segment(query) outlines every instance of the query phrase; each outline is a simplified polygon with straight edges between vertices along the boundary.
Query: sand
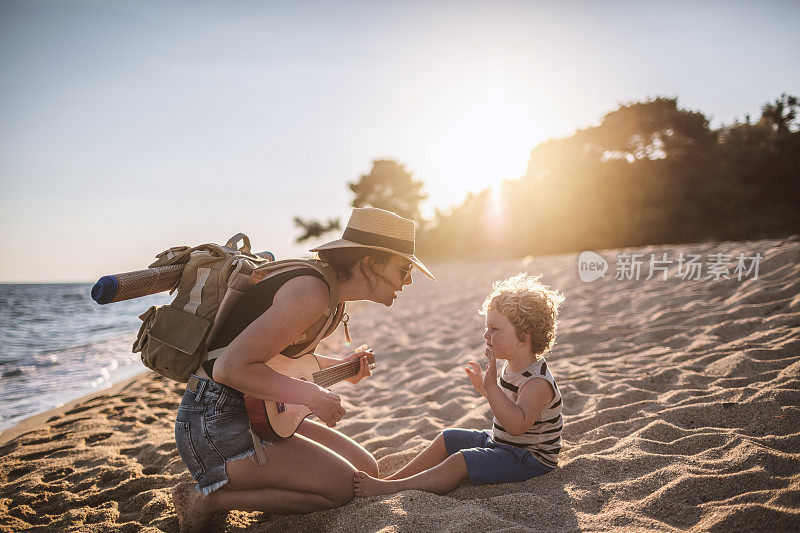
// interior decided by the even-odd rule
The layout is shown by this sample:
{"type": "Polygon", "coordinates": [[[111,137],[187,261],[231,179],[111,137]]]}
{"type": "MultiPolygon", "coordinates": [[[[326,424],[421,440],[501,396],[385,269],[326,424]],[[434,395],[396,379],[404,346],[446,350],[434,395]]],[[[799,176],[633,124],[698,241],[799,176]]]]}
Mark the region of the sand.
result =
{"type": "MultiPolygon", "coordinates": [[[[356,343],[372,344],[380,364],[374,376],[357,385],[338,384],[348,415],[337,428],[364,445],[377,459],[383,474],[393,473],[446,427],[487,428],[492,418],[487,404],[473,390],[463,370],[465,361],[483,357],[482,320],[476,311],[493,281],[523,270],[545,274],[542,280],[566,293],[557,343],[548,360],[564,396],[564,445],[558,470],[523,483],[486,486],[465,485],[444,497],[417,491],[353,501],[342,508],[308,515],[274,516],[236,511],[217,517],[213,526],[219,531],[415,531],[528,530],[563,531],[612,529],[672,531],[676,530],[779,531],[800,528],[800,243],[796,237],[790,239],[647,247],[623,251],[678,258],[680,253],[762,254],[759,279],[682,281],[670,270],[668,279],[613,280],[617,250],[601,252],[612,263],[606,279],[584,284],[577,276],[577,254],[510,260],[480,260],[443,263],[432,267],[441,281],[435,284],[419,276],[390,309],[376,304],[354,304],[350,322],[356,343]]],[[[191,480],[174,447],[173,422],[183,386],[150,373],[33,419],[0,436],[0,527],[6,530],[175,531],[178,523],[168,494],[177,481],[191,480]]],[[[319,351],[323,353],[343,353],[342,335],[338,331],[319,351]]]]}

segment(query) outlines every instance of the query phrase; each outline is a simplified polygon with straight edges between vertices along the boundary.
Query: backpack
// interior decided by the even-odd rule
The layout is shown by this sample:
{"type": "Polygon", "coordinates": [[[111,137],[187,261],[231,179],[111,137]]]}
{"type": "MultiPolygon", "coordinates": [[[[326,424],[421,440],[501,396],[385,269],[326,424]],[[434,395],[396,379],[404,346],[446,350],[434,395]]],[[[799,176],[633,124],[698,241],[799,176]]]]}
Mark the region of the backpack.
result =
{"type": "MultiPolygon", "coordinates": [[[[211,243],[190,248],[186,246],[174,247],[157,255],[150,268],[184,264],[182,273],[171,292],[177,290],[176,298],[168,305],[151,307],[139,317],[143,321],[132,349],[134,353],[141,352],[141,359],[145,366],[172,380],[185,382],[209,356],[207,348],[238,301],[251,286],[276,274],[298,268],[313,268],[321,273],[330,290],[329,309],[291,345],[296,356],[311,352],[322,338],[332,333],[344,316],[344,304],[338,304],[338,285],[334,269],[320,260],[291,260],[275,261],[268,252],[257,254],[250,253],[250,240],[245,234],[239,232],[223,246],[211,243]]],[[[220,349],[210,357],[220,355],[220,349]]]]}

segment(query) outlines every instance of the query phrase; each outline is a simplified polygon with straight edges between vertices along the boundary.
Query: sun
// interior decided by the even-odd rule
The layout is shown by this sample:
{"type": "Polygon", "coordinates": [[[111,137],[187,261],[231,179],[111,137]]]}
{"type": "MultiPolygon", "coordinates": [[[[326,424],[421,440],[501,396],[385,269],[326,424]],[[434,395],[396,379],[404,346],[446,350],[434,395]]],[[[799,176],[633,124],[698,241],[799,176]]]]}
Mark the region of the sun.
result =
{"type": "Polygon", "coordinates": [[[530,105],[504,88],[496,86],[456,108],[452,115],[444,118],[437,133],[433,136],[431,148],[431,168],[427,174],[430,180],[427,184],[431,202],[438,207],[449,207],[461,202],[469,191],[476,192],[500,183],[502,179],[520,178],[525,172],[530,151],[534,146],[538,135],[536,119],[530,105]]]}

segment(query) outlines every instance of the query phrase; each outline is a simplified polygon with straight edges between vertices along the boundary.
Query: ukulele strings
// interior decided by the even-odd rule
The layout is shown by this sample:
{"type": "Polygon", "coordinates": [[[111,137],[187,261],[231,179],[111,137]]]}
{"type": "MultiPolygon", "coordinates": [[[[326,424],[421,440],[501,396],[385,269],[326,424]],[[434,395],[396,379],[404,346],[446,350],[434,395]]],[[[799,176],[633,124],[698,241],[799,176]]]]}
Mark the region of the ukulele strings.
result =
{"type": "Polygon", "coordinates": [[[327,369],[320,372],[318,374],[320,378],[327,380],[335,378],[352,371],[351,367],[353,362],[350,362],[327,369]]]}
{"type": "Polygon", "coordinates": [[[351,361],[313,374],[314,382],[318,384],[326,387],[352,376],[356,374],[355,368],[359,363],[359,361],[351,361]]]}
{"type": "Polygon", "coordinates": [[[330,369],[325,376],[323,376],[326,385],[331,385],[337,382],[357,374],[357,365],[349,364],[350,363],[337,368],[330,369]]]}
{"type": "Polygon", "coordinates": [[[345,369],[337,369],[334,371],[329,373],[323,377],[323,381],[325,382],[326,386],[331,385],[348,377],[355,375],[353,369],[345,369]]]}

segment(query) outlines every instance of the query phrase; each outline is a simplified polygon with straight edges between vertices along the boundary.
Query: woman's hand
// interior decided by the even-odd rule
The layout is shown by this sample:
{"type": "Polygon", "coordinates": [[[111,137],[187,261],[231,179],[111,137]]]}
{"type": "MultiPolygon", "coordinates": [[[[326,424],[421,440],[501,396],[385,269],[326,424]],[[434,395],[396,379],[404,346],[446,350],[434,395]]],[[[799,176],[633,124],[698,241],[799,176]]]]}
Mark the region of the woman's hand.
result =
{"type": "Polygon", "coordinates": [[[361,345],[355,352],[342,359],[342,363],[359,360],[360,362],[359,372],[354,376],[346,380],[354,384],[358,383],[363,378],[371,375],[374,364],[369,362],[368,357],[374,354],[369,350],[367,345],[361,345]]]}
{"type": "Polygon", "coordinates": [[[331,391],[317,386],[317,390],[306,405],[320,420],[330,427],[334,427],[343,417],[347,413],[342,405],[340,397],[331,391]]]}

